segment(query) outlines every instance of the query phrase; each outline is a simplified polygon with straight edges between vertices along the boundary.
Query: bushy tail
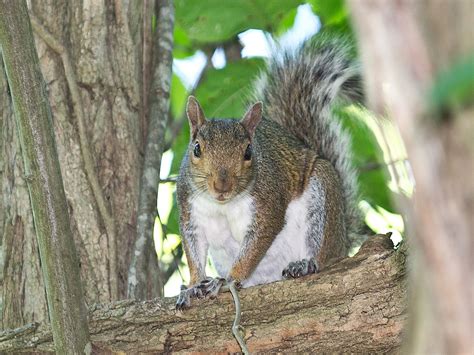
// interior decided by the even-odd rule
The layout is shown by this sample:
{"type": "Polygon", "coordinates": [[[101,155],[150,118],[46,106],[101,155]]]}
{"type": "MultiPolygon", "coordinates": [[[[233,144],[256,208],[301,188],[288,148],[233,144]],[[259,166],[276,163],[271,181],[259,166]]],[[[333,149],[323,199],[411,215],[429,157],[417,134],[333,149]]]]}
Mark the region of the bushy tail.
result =
{"type": "Polygon", "coordinates": [[[323,39],[318,41],[309,41],[296,50],[275,51],[275,55],[270,58],[267,72],[263,74],[258,82],[256,96],[263,101],[264,112],[266,117],[277,122],[310,147],[316,150],[318,154],[332,163],[339,175],[343,185],[346,211],[345,216],[348,235],[354,238],[360,224],[360,218],[356,204],[357,196],[356,174],[351,165],[351,151],[349,137],[343,130],[337,118],[333,117],[331,109],[336,100],[341,99],[358,100],[362,98],[362,87],[358,67],[355,61],[351,59],[352,48],[343,41],[337,40],[323,39]]]}

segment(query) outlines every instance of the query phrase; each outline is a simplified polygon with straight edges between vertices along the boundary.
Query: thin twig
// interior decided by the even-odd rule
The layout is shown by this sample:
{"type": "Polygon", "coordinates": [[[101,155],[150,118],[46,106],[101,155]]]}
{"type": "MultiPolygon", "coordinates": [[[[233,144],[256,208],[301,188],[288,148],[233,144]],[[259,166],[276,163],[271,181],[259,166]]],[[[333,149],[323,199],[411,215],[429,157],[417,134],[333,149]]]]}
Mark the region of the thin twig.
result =
{"type": "Polygon", "coordinates": [[[34,32],[54,51],[58,54],[61,58],[73,105],[73,110],[77,120],[78,131],[80,146],[84,163],[84,169],[89,182],[108,236],[108,246],[110,254],[109,262],[110,274],[110,291],[112,300],[118,300],[118,277],[117,258],[116,235],[116,228],[113,217],[110,211],[99,182],[98,176],[95,170],[95,164],[89,141],[87,137],[85,119],[82,100],[72,64],[67,49],[52,35],[41,25],[34,15],[30,14],[31,21],[34,32]]]}
{"type": "Polygon", "coordinates": [[[241,307],[239,295],[234,280],[229,285],[229,289],[232,295],[234,302],[236,312],[232,328],[232,332],[234,336],[239,344],[243,353],[247,355],[249,352],[245,341],[242,336],[243,328],[240,324],[241,314],[241,307]]]}
{"type": "Polygon", "coordinates": [[[166,141],[164,148],[164,151],[170,150],[176,138],[181,131],[182,128],[187,118],[185,114],[184,114],[177,120],[179,121],[173,121],[171,118],[171,114],[170,117],[169,122],[167,126],[171,128],[168,129],[169,134],[170,134],[166,141]]]}
{"type": "Polygon", "coordinates": [[[162,179],[160,179],[160,183],[176,183],[178,178],[177,176],[170,176],[170,177],[162,179]]]}
{"type": "Polygon", "coordinates": [[[231,40],[223,45],[225,56],[227,62],[235,62],[241,59],[242,57],[242,51],[243,47],[238,37],[236,36],[231,40]]]}
{"type": "Polygon", "coordinates": [[[393,165],[397,163],[404,162],[405,162],[409,159],[406,158],[401,158],[384,163],[374,162],[369,162],[365,164],[359,168],[359,172],[366,172],[376,170],[393,165]]]}
{"type": "Polygon", "coordinates": [[[36,322],[32,322],[15,329],[9,329],[3,330],[0,334],[0,342],[3,342],[8,340],[17,338],[18,335],[27,335],[32,334],[37,330],[40,323],[36,322]]]}

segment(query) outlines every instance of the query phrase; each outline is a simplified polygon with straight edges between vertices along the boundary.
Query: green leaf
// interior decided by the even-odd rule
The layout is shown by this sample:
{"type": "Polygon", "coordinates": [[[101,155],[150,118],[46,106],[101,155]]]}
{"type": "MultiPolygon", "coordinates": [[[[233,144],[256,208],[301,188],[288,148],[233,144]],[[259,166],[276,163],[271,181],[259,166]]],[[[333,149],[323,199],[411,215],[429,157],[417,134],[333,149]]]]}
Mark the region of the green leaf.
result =
{"type": "Polygon", "coordinates": [[[297,12],[297,8],[294,8],[287,13],[280,22],[275,30],[275,35],[279,36],[283,34],[291,28],[294,24],[297,12]]]}
{"type": "Polygon", "coordinates": [[[186,120],[180,132],[177,136],[171,148],[174,154],[173,160],[171,165],[170,174],[173,175],[178,175],[180,167],[182,158],[183,158],[189,143],[190,137],[190,130],[189,125],[187,120],[186,120]]]}
{"type": "Polygon", "coordinates": [[[344,0],[336,0],[332,1],[322,0],[311,0],[310,2],[313,11],[319,18],[321,22],[321,28],[317,35],[318,36],[322,36],[328,38],[332,38],[334,37],[347,39],[356,44],[356,40],[347,9],[344,0]]]}
{"type": "Polygon", "coordinates": [[[180,26],[177,23],[174,28],[174,40],[173,55],[174,59],[182,59],[191,56],[195,53],[196,48],[193,48],[192,44],[184,29],[180,26]]]}
{"type": "Polygon", "coordinates": [[[253,58],[249,59],[243,59],[232,63],[228,63],[224,68],[211,70],[207,72],[205,78],[196,91],[196,96],[201,104],[207,117],[212,118],[218,117],[221,118],[240,118],[245,112],[245,101],[250,95],[253,81],[259,72],[264,66],[264,61],[259,58],[253,58]]]}
{"type": "MultiPolygon", "coordinates": [[[[185,105],[188,94],[186,89],[177,75],[173,73],[172,77],[171,88],[170,104],[171,112],[171,116],[174,121],[171,125],[172,126],[177,123],[176,121],[183,119],[185,105]]],[[[183,142],[179,138],[179,136],[175,138],[171,148],[174,154],[178,151],[184,151],[187,141],[183,142]]],[[[167,141],[169,141],[173,133],[169,126],[165,136],[167,141]]],[[[173,164],[172,167],[171,173],[176,174],[179,168],[179,164],[173,171],[173,164]]],[[[190,138],[184,136],[182,139],[190,138]]]]}
{"type": "Polygon", "coordinates": [[[360,195],[361,199],[368,201],[372,205],[378,205],[389,211],[394,211],[391,195],[391,192],[388,187],[389,174],[383,158],[383,154],[381,149],[374,134],[365,121],[368,117],[364,115],[365,111],[361,109],[355,109],[355,105],[346,107],[338,107],[333,110],[340,119],[343,126],[350,135],[352,143],[353,166],[359,169],[358,182],[360,195]],[[364,169],[364,167],[381,165],[374,169],[364,169]]]}
{"type": "Polygon", "coordinates": [[[234,37],[239,33],[251,28],[271,31],[290,11],[298,6],[303,1],[299,0],[234,0],[230,1],[214,0],[199,1],[193,0],[176,0],[176,17],[178,25],[183,27],[191,40],[198,42],[209,43],[222,42],[230,39],[234,37]]]}
{"type": "Polygon", "coordinates": [[[191,44],[191,42],[186,33],[186,32],[183,27],[182,27],[177,24],[174,28],[174,45],[190,46],[191,44]]]}
{"type": "Polygon", "coordinates": [[[153,33],[156,29],[156,23],[157,19],[155,14],[152,14],[151,19],[152,23],[152,27],[151,29],[153,33]]]}
{"type": "Polygon", "coordinates": [[[314,13],[320,18],[321,22],[324,26],[341,24],[342,23],[347,22],[348,12],[344,0],[311,0],[310,3],[312,6],[314,13]]]}
{"type": "Polygon", "coordinates": [[[167,234],[175,234],[179,235],[179,215],[176,200],[176,194],[174,194],[173,203],[173,205],[170,214],[168,218],[167,227],[167,234]]]}
{"type": "Polygon", "coordinates": [[[246,3],[248,7],[249,11],[262,11],[258,19],[258,24],[256,23],[257,27],[251,27],[270,31],[275,28],[275,24],[281,22],[291,11],[296,9],[299,5],[305,2],[301,0],[274,0],[270,1],[266,0],[247,0],[246,3]]]}
{"type": "Polygon", "coordinates": [[[444,109],[455,108],[474,102],[474,54],[471,54],[470,56],[463,58],[446,71],[439,74],[435,80],[433,87],[430,94],[430,102],[432,107],[439,112],[444,109]]]}
{"type": "Polygon", "coordinates": [[[173,73],[172,77],[171,88],[171,97],[170,95],[171,103],[171,112],[175,120],[183,116],[186,99],[188,94],[186,89],[177,75],[173,73]]]}

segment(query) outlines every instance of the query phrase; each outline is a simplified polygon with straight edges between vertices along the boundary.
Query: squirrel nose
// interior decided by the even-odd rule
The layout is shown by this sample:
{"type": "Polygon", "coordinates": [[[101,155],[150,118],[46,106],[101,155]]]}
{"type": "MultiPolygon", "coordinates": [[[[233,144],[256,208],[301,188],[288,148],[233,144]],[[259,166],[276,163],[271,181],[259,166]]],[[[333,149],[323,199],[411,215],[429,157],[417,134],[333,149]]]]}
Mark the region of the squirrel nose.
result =
{"type": "Polygon", "coordinates": [[[213,187],[216,192],[219,193],[225,193],[230,191],[231,189],[231,185],[229,177],[229,173],[227,169],[223,167],[222,167],[217,171],[217,176],[213,183],[213,187]]]}
{"type": "Polygon", "coordinates": [[[225,193],[230,191],[231,184],[230,183],[227,179],[218,179],[216,182],[215,180],[213,184],[214,190],[218,193],[225,193]]]}

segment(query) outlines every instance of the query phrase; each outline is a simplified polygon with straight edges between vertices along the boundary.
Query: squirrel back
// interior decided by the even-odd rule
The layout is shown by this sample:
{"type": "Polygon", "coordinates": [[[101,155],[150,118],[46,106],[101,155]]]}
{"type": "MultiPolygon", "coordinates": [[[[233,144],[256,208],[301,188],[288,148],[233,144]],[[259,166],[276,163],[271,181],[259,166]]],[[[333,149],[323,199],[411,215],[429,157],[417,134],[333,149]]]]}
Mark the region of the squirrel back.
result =
{"type": "Polygon", "coordinates": [[[362,85],[358,64],[351,57],[352,47],[340,39],[327,39],[318,37],[318,40],[308,41],[295,50],[275,50],[268,63],[267,71],[261,75],[256,84],[255,98],[263,102],[264,114],[267,118],[278,123],[307,146],[316,151],[319,156],[329,161],[335,168],[341,181],[345,203],[345,215],[346,231],[350,238],[358,232],[361,219],[356,205],[357,193],[356,173],[351,164],[351,150],[349,137],[338,120],[332,113],[332,107],[337,100],[359,101],[363,98],[362,85]]]}

